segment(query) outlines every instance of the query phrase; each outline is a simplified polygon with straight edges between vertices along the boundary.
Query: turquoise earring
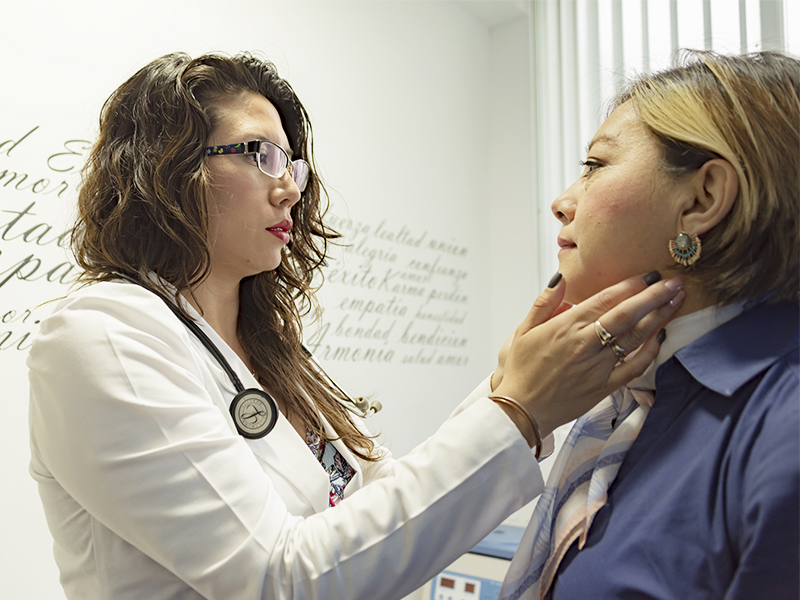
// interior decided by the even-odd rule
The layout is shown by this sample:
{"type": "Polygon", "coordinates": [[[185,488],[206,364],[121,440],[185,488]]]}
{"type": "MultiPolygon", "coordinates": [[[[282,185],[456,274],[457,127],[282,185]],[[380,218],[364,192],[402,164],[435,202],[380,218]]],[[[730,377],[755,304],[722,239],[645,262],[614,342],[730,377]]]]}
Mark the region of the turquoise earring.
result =
{"type": "Polygon", "coordinates": [[[701,252],[701,243],[700,238],[696,235],[691,236],[685,232],[680,232],[674,239],[669,241],[669,248],[670,254],[675,262],[684,266],[689,266],[695,263],[699,259],[701,252]]]}

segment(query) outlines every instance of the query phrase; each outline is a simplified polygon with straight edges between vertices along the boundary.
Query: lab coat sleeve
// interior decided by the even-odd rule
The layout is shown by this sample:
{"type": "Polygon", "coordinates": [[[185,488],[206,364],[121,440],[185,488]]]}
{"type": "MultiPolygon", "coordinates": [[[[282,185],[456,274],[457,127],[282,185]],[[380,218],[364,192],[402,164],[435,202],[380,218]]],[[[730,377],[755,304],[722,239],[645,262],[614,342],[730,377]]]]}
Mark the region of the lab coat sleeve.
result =
{"type": "MultiPolygon", "coordinates": [[[[382,455],[382,460],[372,463],[363,463],[362,467],[364,472],[365,482],[372,481],[391,473],[394,460],[389,450],[383,447],[379,449],[382,455]]],[[[459,414],[479,400],[484,399],[491,394],[491,375],[485,378],[452,412],[450,418],[459,414]]],[[[551,456],[555,448],[555,438],[553,432],[542,439],[542,447],[539,459],[540,461],[551,456]]],[[[360,428],[366,433],[368,432],[360,419],[356,419],[360,428]]],[[[535,448],[530,451],[534,456],[535,448]]]]}
{"type": "MultiPolygon", "coordinates": [[[[488,397],[492,393],[491,384],[491,375],[485,379],[471,392],[467,398],[455,408],[451,416],[457,415],[480,399],[488,397]]],[[[555,447],[555,438],[553,433],[549,433],[542,441],[542,445],[539,460],[543,460],[553,454],[555,447]]],[[[533,453],[535,448],[530,451],[533,453]]]]}
{"type": "Polygon", "coordinates": [[[185,350],[188,333],[162,303],[135,300],[143,291],[132,285],[130,302],[116,303],[88,295],[65,303],[43,325],[29,359],[33,445],[38,457],[69,495],[103,525],[209,599],[246,600],[288,598],[399,599],[431,577],[489,533],[501,520],[540,493],[544,482],[528,447],[514,425],[492,401],[481,397],[444,423],[437,433],[404,458],[387,463],[388,471],[333,508],[306,518],[292,515],[243,439],[234,433],[202,384],[200,362],[185,350]]]}

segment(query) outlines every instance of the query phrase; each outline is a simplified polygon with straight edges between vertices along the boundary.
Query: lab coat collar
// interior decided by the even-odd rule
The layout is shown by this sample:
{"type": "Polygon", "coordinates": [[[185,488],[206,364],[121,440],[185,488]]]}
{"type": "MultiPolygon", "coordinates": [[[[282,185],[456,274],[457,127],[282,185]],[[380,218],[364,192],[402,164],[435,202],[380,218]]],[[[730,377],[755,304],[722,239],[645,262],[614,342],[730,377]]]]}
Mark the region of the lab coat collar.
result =
{"type": "MultiPolygon", "coordinates": [[[[255,439],[241,438],[262,462],[272,477],[280,477],[295,490],[297,496],[302,497],[311,508],[311,513],[318,512],[327,508],[329,480],[325,471],[283,413],[279,413],[275,427],[266,437],[255,439]],[[304,477],[298,478],[297,473],[304,473],[304,477]]],[[[239,357],[187,302],[187,309],[198,325],[217,347],[239,377],[245,388],[263,389],[239,357]]],[[[227,375],[207,350],[203,349],[203,354],[218,384],[228,392],[225,398],[225,412],[228,417],[231,403],[236,393],[235,389],[227,375]]],[[[236,431],[232,418],[229,423],[232,431],[236,431]]]]}
{"type": "MultiPolygon", "coordinates": [[[[328,508],[330,483],[328,474],[284,415],[280,412],[275,428],[262,439],[241,439],[262,462],[262,466],[274,477],[279,477],[295,490],[297,496],[304,498],[310,508],[309,514],[319,512],[328,508]],[[296,473],[303,473],[304,477],[298,478],[296,473]]],[[[238,376],[245,388],[263,389],[241,359],[203,318],[186,299],[180,296],[181,307],[192,317],[200,328],[216,346],[238,376]]],[[[226,391],[224,411],[232,431],[237,432],[229,411],[231,402],[236,394],[236,389],[223,369],[195,336],[191,336],[205,358],[209,370],[220,387],[226,391]]],[[[362,467],[357,457],[338,439],[338,435],[324,417],[318,413],[325,434],[356,472],[345,490],[345,496],[363,485],[362,467]]],[[[166,291],[170,300],[174,299],[175,287],[151,272],[151,279],[160,287],[166,291]]],[[[313,402],[304,389],[296,384],[303,397],[314,407],[313,402]]]]}
{"type": "MultiPolygon", "coordinates": [[[[301,437],[281,412],[274,430],[262,439],[244,439],[254,453],[279,476],[294,488],[297,494],[305,499],[315,513],[328,508],[330,484],[328,475],[301,437]],[[295,473],[306,473],[305,477],[297,478],[295,473]]],[[[240,358],[189,303],[184,301],[184,307],[196,321],[198,325],[217,347],[239,377],[244,387],[262,389],[262,387],[240,358]]],[[[345,491],[361,488],[363,479],[361,466],[356,456],[338,439],[338,435],[324,417],[318,413],[325,434],[356,472],[345,491]]],[[[231,394],[226,399],[226,415],[236,392],[228,376],[211,355],[204,349],[203,354],[217,382],[231,394]]],[[[302,388],[295,382],[300,394],[314,407],[314,402],[302,388]]],[[[235,426],[231,420],[230,426],[235,432],[235,426]]]]}

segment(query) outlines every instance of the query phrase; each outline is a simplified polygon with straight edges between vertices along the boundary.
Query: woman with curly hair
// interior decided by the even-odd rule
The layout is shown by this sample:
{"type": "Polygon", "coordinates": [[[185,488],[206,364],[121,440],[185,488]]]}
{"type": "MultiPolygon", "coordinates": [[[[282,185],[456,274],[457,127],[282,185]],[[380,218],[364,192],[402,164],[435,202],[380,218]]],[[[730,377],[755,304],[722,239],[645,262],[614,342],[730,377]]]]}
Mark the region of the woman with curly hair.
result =
{"type": "Polygon", "coordinates": [[[246,55],[232,57],[173,54],[151,62],[116,90],[103,107],[98,138],[85,169],[72,245],[86,284],[59,302],[42,326],[30,355],[31,471],[39,486],[64,589],[69,599],[399,598],[421,585],[541,490],[542,480],[536,459],[552,429],[586,411],[606,393],[641,372],[659,348],[654,334],[681,303],[680,281],[638,275],[577,307],[557,315],[565,287],[556,277],[518,329],[492,380],[485,381],[432,438],[398,461],[374,443],[348,397],[323,376],[302,344],[301,315],[314,307],[311,279],[325,261],[327,245],[339,235],[323,224],[322,187],[313,167],[311,128],[302,104],[271,63],[246,55]],[[630,348],[642,344],[642,359],[621,365],[596,341],[591,324],[599,318],[630,348]]]}

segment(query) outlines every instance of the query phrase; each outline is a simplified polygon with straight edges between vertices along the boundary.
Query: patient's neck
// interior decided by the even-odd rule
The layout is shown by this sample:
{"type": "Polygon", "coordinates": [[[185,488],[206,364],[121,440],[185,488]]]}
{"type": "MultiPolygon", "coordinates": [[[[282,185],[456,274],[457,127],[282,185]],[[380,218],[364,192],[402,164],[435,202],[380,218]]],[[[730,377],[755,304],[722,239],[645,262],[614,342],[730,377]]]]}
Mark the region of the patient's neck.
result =
{"type": "Polygon", "coordinates": [[[686,297],[681,306],[673,316],[671,320],[706,308],[715,304],[716,300],[714,296],[695,282],[684,280],[683,288],[686,293],[686,297]]]}

